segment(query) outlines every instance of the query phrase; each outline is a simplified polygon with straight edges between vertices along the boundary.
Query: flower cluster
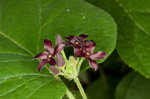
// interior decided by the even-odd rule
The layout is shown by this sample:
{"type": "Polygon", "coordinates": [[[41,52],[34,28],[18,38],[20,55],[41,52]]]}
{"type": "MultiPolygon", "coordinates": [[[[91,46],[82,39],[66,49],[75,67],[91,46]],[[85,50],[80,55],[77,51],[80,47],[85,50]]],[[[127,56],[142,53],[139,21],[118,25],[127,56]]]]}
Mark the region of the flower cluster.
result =
{"type": "MultiPolygon", "coordinates": [[[[68,70],[64,71],[64,68],[59,68],[61,67],[65,67],[65,69],[67,69],[69,65],[69,64],[64,64],[68,62],[67,60],[64,60],[64,54],[63,57],[61,52],[62,52],[65,46],[72,46],[74,49],[74,53],[75,57],[80,58],[84,58],[88,60],[91,68],[95,70],[99,69],[98,68],[98,63],[96,63],[96,60],[99,59],[103,59],[106,55],[106,53],[101,51],[94,53],[94,50],[96,46],[95,42],[91,40],[87,40],[85,39],[89,36],[88,35],[82,34],[76,37],[74,36],[70,36],[66,37],[67,41],[65,43],[62,39],[60,35],[57,35],[56,38],[56,45],[53,49],[52,42],[50,40],[46,39],[44,41],[44,47],[46,51],[40,53],[36,56],[34,57],[40,59],[40,62],[38,67],[38,71],[39,71],[47,64],[51,64],[50,69],[54,75],[59,74],[62,70],[64,74],[68,70]]],[[[78,61],[75,62],[78,63],[78,61]]],[[[69,63],[71,64],[73,63],[69,63]]]]}
{"type": "Polygon", "coordinates": [[[74,53],[76,57],[83,57],[87,59],[88,59],[89,63],[92,69],[93,68],[95,70],[99,69],[98,68],[98,65],[95,60],[99,59],[103,59],[106,55],[106,53],[104,52],[98,51],[100,52],[94,53],[94,50],[96,46],[95,42],[91,40],[86,40],[84,39],[88,37],[88,36],[84,34],[79,35],[78,37],[72,36],[65,37],[68,39],[69,45],[72,45],[74,49],[74,53]]]}

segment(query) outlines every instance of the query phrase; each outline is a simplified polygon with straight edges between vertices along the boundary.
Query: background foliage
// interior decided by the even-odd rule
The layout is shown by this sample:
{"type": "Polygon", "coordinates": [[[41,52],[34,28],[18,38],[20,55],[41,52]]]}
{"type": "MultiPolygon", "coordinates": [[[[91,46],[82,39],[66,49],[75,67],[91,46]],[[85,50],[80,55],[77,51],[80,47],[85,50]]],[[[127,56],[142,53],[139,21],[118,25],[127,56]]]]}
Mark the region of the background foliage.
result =
{"type": "Polygon", "coordinates": [[[59,99],[65,96],[67,86],[78,97],[79,96],[76,87],[71,81],[65,81],[63,82],[56,79],[44,69],[39,73],[36,68],[39,62],[33,61],[33,57],[38,53],[43,50],[43,40],[47,38],[53,41],[54,44],[56,34],[59,34],[63,37],[70,35],[78,35],[84,33],[89,35],[89,39],[93,39],[97,45],[97,50],[104,51],[107,53],[107,57],[103,60],[99,61],[100,67],[98,71],[94,73],[91,69],[87,70],[88,64],[85,62],[82,67],[83,71],[88,70],[81,73],[80,78],[85,89],[89,99],[149,99],[150,95],[148,94],[150,90],[149,86],[150,80],[147,78],[150,78],[150,44],[149,46],[150,38],[150,20],[149,16],[150,6],[150,0],[130,0],[86,0],[88,1],[80,0],[0,0],[0,90],[0,99],[19,99],[23,97],[26,99],[50,99],[59,99]]]}

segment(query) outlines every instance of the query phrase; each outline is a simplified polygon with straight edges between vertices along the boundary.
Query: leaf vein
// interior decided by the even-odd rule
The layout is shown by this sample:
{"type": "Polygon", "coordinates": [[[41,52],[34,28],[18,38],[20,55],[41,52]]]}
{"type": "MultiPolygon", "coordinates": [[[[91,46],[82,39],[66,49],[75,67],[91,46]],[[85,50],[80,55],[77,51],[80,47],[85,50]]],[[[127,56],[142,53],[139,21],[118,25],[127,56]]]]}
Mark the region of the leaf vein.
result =
{"type": "Polygon", "coordinates": [[[36,90],[37,91],[41,88],[43,87],[48,83],[50,82],[47,82],[41,85],[30,94],[27,96],[27,99],[33,95],[35,92],[36,94],[36,90]]]}
{"type": "Polygon", "coordinates": [[[24,47],[14,40],[5,34],[6,33],[0,32],[0,36],[1,35],[16,45],[20,48],[27,52],[29,55],[34,56],[34,54],[29,50],[24,47]]]}

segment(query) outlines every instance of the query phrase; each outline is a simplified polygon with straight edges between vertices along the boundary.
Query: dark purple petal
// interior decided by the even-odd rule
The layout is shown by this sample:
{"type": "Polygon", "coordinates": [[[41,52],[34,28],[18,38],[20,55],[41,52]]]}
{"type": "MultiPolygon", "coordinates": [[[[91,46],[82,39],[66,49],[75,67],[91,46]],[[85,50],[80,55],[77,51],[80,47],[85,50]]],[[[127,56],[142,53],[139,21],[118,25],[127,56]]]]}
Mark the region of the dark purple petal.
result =
{"type": "Polygon", "coordinates": [[[92,40],[85,40],[84,42],[84,46],[88,47],[91,46],[96,46],[96,43],[92,40]]]}
{"type": "Polygon", "coordinates": [[[106,53],[104,52],[97,52],[97,53],[90,55],[90,58],[93,60],[99,59],[103,59],[106,55],[106,53]]]}
{"type": "Polygon", "coordinates": [[[40,71],[44,66],[44,65],[48,63],[48,61],[46,60],[41,60],[38,66],[38,70],[40,73],[40,71]]]}
{"type": "Polygon", "coordinates": [[[56,75],[60,72],[59,71],[56,67],[52,66],[51,65],[50,69],[54,75],[56,75]]]}
{"type": "Polygon", "coordinates": [[[69,46],[72,45],[70,42],[64,42],[65,46],[69,46]]]}
{"type": "Polygon", "coordinates": [[[50,40],[46,39],[44,41],[44,48],[52,54],[54,53],[54,49],[52,47],[52,42],[50,40]]]}
{"type": "Polygon", "coordinates": [[[51,58],[50,58],[48,62],[50,65],[56,65],[56,63],[55,59],[51,58]]]}
{"type": "Polygon", "coordinates": [[[46,59],[47,59],[48,52],[44,51],[46,52],[42,52],[40,53],[36,56],[34,57],[36,58],[40,58],[41,60],[46,59]]]}
{"type": "Polygon", "coordinates": [[[60,53],[56,54],[56,62],[57,66],[64,66],[65,62],[64,59],[60,53]]]}
{"type": "Polygon", "coordinates": [[[77,47],[81,48],[82,46],[82,44],[84,40],[87,36],[88,35],[82,34],[76,37],[74,36],[70,36],[66,37],[69,41],[68,40],[69,45],[72,45],[73,47],[77,47]]]}
{"type": "Polygon", "coordinates": [[[63,43],[56,45],[55,50],[54,54],[55,53],[56,54],[60,52],[60,51],[64,49],[65,45],[66,44],[61,44],[63,43]]]}
{"type": "Polygon", "coordinates": [[[90,67],[96,71],[98,68],[98,63],[97,65],[96,61],[89,59],[88,59],[90,66],[90,67]]]}
{"type": "Polygon", "coordinates": [[[75,36],[69,36],[65,37],[66,39],[71,40],[75,38],[75,36]]]}
{"type": "Polygon", "coordinates": [[[87,51],[91,53],[93,53],[96,46],[95,42],[94,42],[91,40],[86,40],[85,42],[84,40],[83,46],[86,50],[87,51]]]}
{"type": "Polygon", "coordinates": [[[56,45],[60,44],[64,42],[61,37],[60,35],[56,35],[56,45]]]}
{"type": "Polygon", "coordinates": [[[89,36],[85,34],[82,34],[77,37],[80,41],[82,41],[89,36]]]}
{"type": "Polygon", "coordinates": [[[73,45],[77,45],[75,44],[78,39],[74,36],[69,36],[65,38],[69,40],[68,42],[69,44],[75,46],[73,45]]]}
{"type": "Polygon", "coordinates": [[[81,57],[82,55],[82,49],[80,48],[74,48],[74,53],[76,57],[81,57]]]}
{"type": "Polygon", "coordinates": [[[72,39],[69,41],[69,42],[74,45],[76,45],[77,40],[76,37],[72,39]]]}

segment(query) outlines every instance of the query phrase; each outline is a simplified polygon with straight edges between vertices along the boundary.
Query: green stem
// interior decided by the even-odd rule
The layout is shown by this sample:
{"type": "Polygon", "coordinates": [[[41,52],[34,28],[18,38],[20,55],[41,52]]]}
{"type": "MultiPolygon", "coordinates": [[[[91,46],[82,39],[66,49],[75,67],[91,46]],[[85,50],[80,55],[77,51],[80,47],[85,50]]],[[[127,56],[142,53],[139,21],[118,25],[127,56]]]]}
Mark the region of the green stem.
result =
{"type": "MultiPolygon", "coordinates": [[[[67,87],[66,90],[66,94],[69,99],[75,99],[75,98],[72,93],[67,87]]],[[[61,81],[63,81],[57,76],[55,76],[55,78],[61,81]]],[[[46,65],[46,68],[49,72],[50,74],[50,71],[48,67],[46,65]]]]}
{"type": "Polygon", "coordinates": [[[63,56],[65,61],[68,62],[67,58],[65,54],[64,50],[61,51],[62,55],[63,56]]]}
{"type": "Polygon", "coordinates": [[[75,98],[71,92],[72,91],[69,91],[68,87],[66,93],[66,94],[69,99],[75,99],[75,98]]]}
{"type": "Polygon", "coordinates": [[[80,69],[81,65],[84,60],[84,58],[81,58],[77,66],[78,67],[78,71],[80,71],[80,69]]]}
{"type": "Polygon", "coordinates": [[[81,84],[77,76],[75,79],[74,77],[74,82],[75,82],[83,98],[83,99],[87,99],[87,97],[81,84]]]}
{"type": "MultiPolygon", "coordinates": [[[[68,60],[64,51],[63,49],[61,52],[61,53],[65,61],[65,65],[68,65],[68,60]]],[[[63,66],[61,70],[64,72],[65,72],[65,67],[67,66],[63,66]]]]}

